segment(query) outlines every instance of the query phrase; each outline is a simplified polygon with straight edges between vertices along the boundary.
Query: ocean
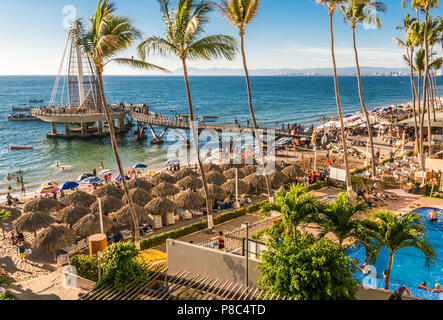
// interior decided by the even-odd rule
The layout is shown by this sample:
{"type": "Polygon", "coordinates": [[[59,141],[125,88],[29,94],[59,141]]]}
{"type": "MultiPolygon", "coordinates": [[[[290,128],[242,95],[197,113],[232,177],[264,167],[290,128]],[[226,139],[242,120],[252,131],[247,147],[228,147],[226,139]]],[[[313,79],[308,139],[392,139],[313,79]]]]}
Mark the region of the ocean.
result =
{"type": "MultiPolygon", "coordinates": [[[[50,124],[43,122],[24,122],[6,121],[12,107],[21,106],[31,99],[39,97],[48,104],[55,81],[55,76],[0,76],[0,194],[5,194],[9,184],[15,190],[19,190],[19,185],[13,180],[7,181],[4,176],[20,169],[27,189],[37,188],[42,182],[53,181],[60,183],[73,180],[82,173],[91,171],[103,161],[105,168],[115,169],[116,165],[108,137],[100,139],[78,140],[46,139],[46,135],[50,130],[50,124]],[[34,150],[12,151],[8,150],[8,145],[32,145],[34,150]],[[56,161],[66,168],[63,172],[55,166],[56,161]]],[[[321,117],[337,115],[333,81],[333,77],[285,77],[257,76],[251,78],[255,112],[260,126],[275,127],[278,119],[280,128],[282,123],[296,123],[306,125],[316,124],[321,117]]],[[[109,103],[123,102],[136,104],[145,103],[149,105],[152,111],[172,115],[169,109],[175,109],[177,114],[187,114],[187,99],[183,77],[175,76],[108,76],[104,78],[106,95],[109,103]]],[[[209,115],[218,115],[218,123],[233,124],[235,117],[243,124],[249,116],[245,79],[239,76],[190,76],[190,83],[196,116],[209,115]]],[[[363,77],[364,96],[368,109],[393,104],[402,104],[411,100],[409,77],[363,77]]],[[[139,162],[152,166],[162,165],[168,158],[167,151],[169,141],[160,147],[149,144],[152,137],[149,132],[149,140],[136,141],[131,132],[118,137],[119,150],[124,166],[128,168],[139,162]]],[[[340,77],[339,81],[343,112],[348,114],[361,110],[355,77],[340,77]]],[[[442,77],[438,77],[440,94],[443,95],[442,77]]],[[[63,133],[63,126],[58,129],[63,133]]]]}

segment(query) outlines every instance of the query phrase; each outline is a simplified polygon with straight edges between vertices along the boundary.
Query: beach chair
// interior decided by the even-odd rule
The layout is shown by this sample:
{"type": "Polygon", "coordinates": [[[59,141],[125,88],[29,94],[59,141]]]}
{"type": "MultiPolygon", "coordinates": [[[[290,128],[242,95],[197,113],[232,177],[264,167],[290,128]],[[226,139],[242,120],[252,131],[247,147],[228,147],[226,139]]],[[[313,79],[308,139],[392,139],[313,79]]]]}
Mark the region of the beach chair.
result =
{"type": "Polygon", "coordinates": [[[115,243],[120,242],[122,238],[120,233],[116,233],[118,234],[114,234],[113,237],[113,242],[115,243]]]}
{"type": "Polygon", "coordinates": [[[61,266],[67,265],[69,262],[69,255],[67,254],[62,254],[57,257],[57,263],[61,266]]]}
{"type": "Polygon", "coordinates": [[[124,230],[120,231],[121,236],[123,241],[125,242],[127,241],[131,241],[133,237],[130,231],[128,230],[124,230]]]}
{"type": "Polygon", "coordinates": [[[82,252],[88,249],[88,244],[86,240],[86,237],[85,239],[81,239],[77,244],[78,252],[82,252]]]}
{"type": "Polygon", "coordinates": [[[77,244],[72,244],[74,245],[71,245],[67,251],[68,255],[70,256],[74,255],[79,252],[77,244]]]}

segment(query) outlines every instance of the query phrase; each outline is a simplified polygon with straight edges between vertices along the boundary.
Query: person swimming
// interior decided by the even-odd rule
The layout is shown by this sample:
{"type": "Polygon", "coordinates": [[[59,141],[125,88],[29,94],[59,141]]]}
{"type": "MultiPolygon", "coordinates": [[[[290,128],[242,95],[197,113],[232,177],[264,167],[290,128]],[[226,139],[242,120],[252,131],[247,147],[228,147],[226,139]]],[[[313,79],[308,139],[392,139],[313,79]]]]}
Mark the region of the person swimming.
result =
{"type": "Polygon", "coordinates": [[[419,285],[417,287],[418,289],[422,289],[428,291],[428,292],[431,291],[427,286],[426,281],[424,281],[419,285]]]}
{"type": "Polygon", "coordinates": [[[436,210],[434,209],[433,211],[429,213],[428,218],[429,216],[429,221],[432,222],[437,222],[438,220],[438,214],[436,210]]]}

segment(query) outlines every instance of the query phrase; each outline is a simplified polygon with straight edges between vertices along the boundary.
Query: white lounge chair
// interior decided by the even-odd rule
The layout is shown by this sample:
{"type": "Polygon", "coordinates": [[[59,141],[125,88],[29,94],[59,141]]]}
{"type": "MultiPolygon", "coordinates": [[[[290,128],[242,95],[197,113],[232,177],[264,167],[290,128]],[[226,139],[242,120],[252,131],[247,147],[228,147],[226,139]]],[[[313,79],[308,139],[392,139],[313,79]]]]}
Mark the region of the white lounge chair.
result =
{"type": "Polygon", "coordinates": [[[63,266],[69,263],[69,255],[67,254],[62,254],[57,257],[57,261],[60,266],[63,266]]]}
{"type": "Polygon", "coordinates": [[[86,238],[84,239],[80,239],[82,240],[78,241],[77,246],[79,252],[81,252],[87,249],[88,249],[88,244],[86,240],[86,238]]]}

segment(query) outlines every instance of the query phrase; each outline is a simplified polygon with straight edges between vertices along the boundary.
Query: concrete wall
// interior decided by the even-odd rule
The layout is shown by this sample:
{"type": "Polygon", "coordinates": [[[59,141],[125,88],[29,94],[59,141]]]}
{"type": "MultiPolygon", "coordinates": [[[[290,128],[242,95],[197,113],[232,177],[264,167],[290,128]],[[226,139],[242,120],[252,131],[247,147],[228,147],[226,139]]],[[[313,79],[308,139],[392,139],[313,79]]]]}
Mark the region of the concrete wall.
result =
{"type": "MultiPolygon", "coordinates": [[[[367,289],[361,286],[358,287],[357,296],[357,300],[389,300],[389,297],[393,294],[391,293],[393,292],[382,289],[375,289],[371,288],[367,289]]],[[[404,300],[422,300],[422,299],[414,297],[404,296],[401,298],[404,300]]]]}
{"type": "Polygon", "coordinates": [[[426,161],[426,169],[433,170],[437,172],[440,170],[443,171],[443,160],[439,159],[435,159],[427,158],[426,161]]]}
{"type": "MultiPolygon", "coordinates": [[[[224,282],[229,281],[245,285],[245,272],[246,258],[242,256],[223,252],[216,249],[211,249],[175,240],[168,239],[166,244],[168,259],[168,274],[172,275],[180,271],[188,271],[196,275],[198,274],[212,277],[220,280],[224,282]]],[[[261,274],[256,268],[258,261],[249,259],[249,286],[256,286],[261,274]]]]}

